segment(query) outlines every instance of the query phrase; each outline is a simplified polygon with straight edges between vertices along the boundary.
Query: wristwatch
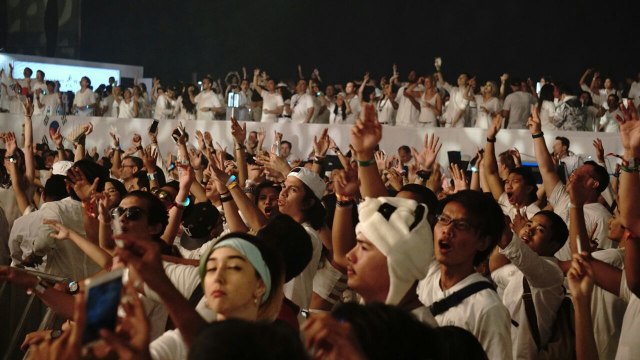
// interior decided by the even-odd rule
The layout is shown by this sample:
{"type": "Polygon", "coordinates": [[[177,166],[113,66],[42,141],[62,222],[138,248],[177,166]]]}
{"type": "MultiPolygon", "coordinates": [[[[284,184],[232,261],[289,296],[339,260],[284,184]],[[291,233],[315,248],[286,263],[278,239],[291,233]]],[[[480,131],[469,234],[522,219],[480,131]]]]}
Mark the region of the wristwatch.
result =
{"type": "Polygon", "coordinates": [[[15,163],[13,164],[17,163],[17,160],[15,156],[11,155],[10,156],[6,156],[5,159],[6,159],[11,163],[15,163]]]}
{"type": "Polygon", "coordinates": [[[79,286],[79,284],[75,281],[69,281],[67,285],[68,289],[68,293],[74,295],[78,293],[80,289],[79,286]]]}

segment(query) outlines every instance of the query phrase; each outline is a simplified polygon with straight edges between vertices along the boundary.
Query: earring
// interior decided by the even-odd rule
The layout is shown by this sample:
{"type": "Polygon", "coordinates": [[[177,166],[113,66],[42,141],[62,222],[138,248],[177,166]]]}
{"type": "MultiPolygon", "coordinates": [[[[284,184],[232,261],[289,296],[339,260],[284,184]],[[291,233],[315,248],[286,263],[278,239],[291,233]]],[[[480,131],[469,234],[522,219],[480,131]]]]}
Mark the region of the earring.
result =
{"type": "Polygon", "coordinates": [[[257,307],[258,305],[258,303],[259,301],[257,296],[255,296],[253,300],[254,300],[254,303],[257,307]]]}

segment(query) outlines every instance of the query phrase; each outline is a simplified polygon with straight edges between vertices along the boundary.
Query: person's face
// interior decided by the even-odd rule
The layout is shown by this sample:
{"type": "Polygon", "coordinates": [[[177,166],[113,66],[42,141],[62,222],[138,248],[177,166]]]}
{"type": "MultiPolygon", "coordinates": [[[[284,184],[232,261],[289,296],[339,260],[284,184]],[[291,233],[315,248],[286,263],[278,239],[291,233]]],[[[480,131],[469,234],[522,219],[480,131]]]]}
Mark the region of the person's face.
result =
{"type": "Polygon", "coordinates": [[[553,234],[551,229],[552,221],[544,215],[536,215],[531,219],[530,219],[520,231],[518,235],[527,246],[539,255],[544,256],[552,256],[555,252],[557,246],[551,242],[553,234]]]}
{"type": "Polygon", "coordinates": [[[159,230],[152,227],[148,224],[148,207],[146,201],[135,196],[128,196],[121,201],[118,207],[124,209],[131,209],[129,213],[135,215],[127,217],[126,212],[122,212],[118,218],[121,224],[122,233],[136,235],[144,238],[149,236],[158,232],[159,230]]]}
{"type": "Polygon", "coordinates": [[[307,86],[307,85],[306,81],[303,80],[299,80],[296,86],[296,90],[298,93],[302,93],[306,92],[307,86]]]}
{"type": "Polygon", "coordinates": [[[618,108],[618,103],[615,97],[613,96],[608,96],[607,99],[607,104],[610,110],[614,110],[618,108]]]}
{"type": "Polygon", "coordinates": [[[139,170],[138,168],[133,161],[129,158],[122,160],[121,165],[121,176],[123,180],[127,180],[131,178],[133,174],[139,170]]]}
{"type": "Polygon", "coordinates": [[[246,80],[242,80],[242,81],[240,85],[241,90],[246,91],[248,88],[248,81],[246,80]]]}
{"type": "Polygon", "coordinates": [[[276,88],[275,87],[276,84],[275,83],[273,80],[268,80],[266,86],[267,84],[267,90],[270,92],[274,92],[276,88]]]}
{"type": "Polygon", "coordinates": [[[343,96],[337,96],[336,100],[336,104],[339,108],[340,107],[344,104],[344,100],[343,96]]]}
{"type": "Polygon", "coordinates": [[[348,286],[362,296],[366,302],[378,301],[384,302],[389,291],[390,283],[387,260],[386,256],[375,246],[360,232],[356,237],[356,246],[348,252],[346,256],[348,264],[347,266],[348,286]]]}
{"type": "Polygon", "coordinates": [[[111,182],[106,182],[104,188],[104,194],[106,195],[107,201],[107,206],[109,209],[112,208],[120,203],[121,199],[120,193],[118,191],[113,185],[111,182]]]}
{"type": "Polygon", "coordinates": [[[171,99],[174,99],[175,95],[175,92],[171,89],[170,89],[166,91],[166,96],[171,99]]]}
{"type": "Polygon", "coordinates": [[[564,152],[564,148],[561,141],[559,140],[555,140],[553,144],[553,153],[556,154],[561,154],[564,152]]]}
{"type": "Polygon", "coordinates": [[[472,219],[468,217],[466,209],[460,204],[452,201],[446,204],[442,212],[441,217],[436,223],[434,230],[434,237],[435,259],[442,265],[451,267],[456,266],[473,266],[473,259],[477,253],[486,249],[489,241],[485,238],[480,238],[472,219]],[[447,225],[445,219],[458,220],[457,225],[452,222],[447,225]]]}
{"type": "Polygon", "coordinates": [[[610,78],[606,78],[604,82],[604,88],[608,90],[614,89],[613,88],[613,83],[611,79],[610,78]]]}
{"type": "Polygon", "coordinates": [[[25,68],[23,72],[24,78],[31,78],[32,75],[32,71],[30,70],[31,69],[25,68]]]}
{"type": "Polygon", "coordinates": [[[290,154],[291,149],[288,143],[282,143],[280,146],[280,156],[285,158],[289,156],[290,154]]]}
{"type": "Polygon", "coordinates": [[[493,85],[489,82],[487,82],[482,88],[483,95],[484,94],[493,94],[493,85]]]}
{"type": "Polygon", "coordinates": [[[458,87],[464,87],[466,86],[468,82],[468,78],[466,74],[460,74],[457,80],[458,87]]]}
{"type": "Polygon", "coordinates": [[[354,92],[354,83],[352,82],[348,82],[346,85],[345,90],[347,94],[353,94],[354,92]]]}
{"type": "Polygon", "coordinates": [[[260,211],[268,218],[270,217],[278,212],[278,201],[279,193],[276,188],[272,187],[264,187],[258,195],[257,204],[260,211]]]}
{"type": "Polygon", "coordinates": [[[125,90],[123,95],[124,99],[129,100],[131,99],[132,95],[130,90],[128,89],[125,90]]]}
{"type": "Polygon", "coordinates": [[[212,85],[211,81],[207,78],[206,78],[202,80],[202,85],[204,90],[210,90],[212,86],[212,85]]]}
{"type": "Polygon", "coordinates": [[[426,77],[424,80],[424,85],[426,89],[430,89],[433,88],[433,82],[431,78],[430,77],[426,77]]]}
{"type": "Polygon", "coordinates": [[[475,89],[477,86],[477,81],[476,77],[472,77],[472,78],[468,80],[468,83],[471,88],[471,89],[475,89]]]}
{"type": "Polygon", "coordinates": [[[47,169],[51,169],[53,164],[55,160],[55,156],[51,155],[47,155],[45,159],[45,166],[47,169]]]}
{"type": "Polygon", "coordinates": [[[85,78],[82,78],[80,84],[82,88],[84,88],[88,87],[89,83],[88,82],[85,78]]]}
{"type": "Polygon", "coordinates": [[[244,313],[248,310],[257,309],[260,300],[265,291],[265,287],[250,262],[238,251],[229,247],[223,247],[213,251],[207,261],[206,272],[204,279],[204,292],[208,307],[216,313],[226,318],[235,314],[244,313]]]}
{"type": "Polygon", "coordinates": [[[55,88],[54,84],[47,84],[47,93],[50,94],[54,92],[55,88]]]}
{"type": "Polygon", "coordinates": [[[559,87],[554,87],[553,92],[553,94],[554,98],[559,99],[560,99],[562,94],[561,93],[558,88],[559,87]]]}
{"type": "Polygon", "coordinates": [[[210,179],[205,186],[205,194],[207,198],[211,200],[213,199],[219,194],[215,185],[215,181],[214,179],[210,179]]]}
{"type": "Polygon", "coordinates": [[[514,173],[510,173],[507,178],[505,182],[504,189],[508,197],[509,202],[513,205],[525,205],[528,201],[529,197],[529,193],[532,191],[531,187],[525,184],[523,176],[519,174],[514,173]]]}
{"type": "Polygon", "coordinates": [[[586,188],[595,190],[599,184],[595,177],[595,174],[591,165],[583,165],[578,168],[571,173],[568,180],[568,184],[571,183],[576,182],[586,188]]]}
{"type": "Polygon", "coordinates": [[[582,104],[587,104],[589,101],[589,94],[585,92],[580,95],[580,100],[582,104]]]}
{"type": "Polygon", "coordinates": [[[409,72],[408,76],[408,80],[411,84],[412,83],[416,81],[416,72],[413,70],[409,72]]]}
{"type": "Polygon", "coordinates": [[[41,71],[37,71],[36,74],[36,79],[39,81],[43,81],[44,79],[44,73],[41,71]]]}
{"type": "Polygon", "coordinates": [[[279,212],[293,217],[304,212],[304,198],[306,194],[303,182],[297,178],[292,176],[288,176],[285,181],[285,186],[281,191],[277,203],[279,212]]]}
{"type": "Polygon", "coordinates": [[[608,221],[608,238],[616,242],[620,242],[624,234],[625,228],[620,220],[619,208],[615,208],[617,209],[608,221]]]}
{"type": "Polygon", "coordinates": [[[332,86],[330,85],[326,87],[325,92],[326,96],[331,97],[335,95],[335,88],[332,86]]]}
{"type": "Polygon", "coordinates": [[[402,164],[404,164],[408,163],[411,159],[412,158],[411,153],[401,148],[401,149],[398,150],[398,155],[400,160],[402,164]]]}

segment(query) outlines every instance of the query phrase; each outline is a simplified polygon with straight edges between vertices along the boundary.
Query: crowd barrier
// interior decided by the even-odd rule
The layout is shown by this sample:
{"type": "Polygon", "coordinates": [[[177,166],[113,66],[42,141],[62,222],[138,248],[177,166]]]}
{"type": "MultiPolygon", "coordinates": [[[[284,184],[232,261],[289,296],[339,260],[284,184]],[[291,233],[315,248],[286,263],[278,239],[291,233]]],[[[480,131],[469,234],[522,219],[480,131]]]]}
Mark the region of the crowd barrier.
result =
{"type": "MultiPolygon", "coordinates": [[[[143,135],[143,145],[148,144],[147,133],[153,119],[123,119],[100,117],[54,116],[46,119],[33,117],[34,141],[38,144],[46,139],[51,148],[55,148],[49,133],[59,126],[63,135],[68,134],[75,128],[88,122],[93,123],[94,131],[87,140],[87,147],[96,146],[100,154],[110,143],[109,132],[115,130],[120,138],[121,148],[126,149],[131,146],[134,132],[143,135]]],[[[463,155],[472,157],[479,147],[485,146],[486,130],[473,128],[412,128],[388,126],[384,125],[380,147],[388,154],[396,154],[398,146],[405,145],[421,148],[425,134],[434,133],[439,136],[443,145],[438,161],[447,164],[447,151],[461,151],[463,155]]],[[[266,130],[267,137],[263,148],[268,150],[272,143],[274,130],[284,133],[283,139],[293,143],[293,156],[304,159],[313,151],[313,140],[325,127],[329,127],[329,134],[344,153],[348,150],[350,139],[351,125],[272,123],[247,122],[247,131],[258,131],[261,127],[266,130]]],[[[549,149],[557,135],[567,137],[571,142],[570,149],[577,154],[582,154],[586,157],[594,155],[593,140],[597,137],[602,139],[605,151],[621,154],[623,150],[618,133],[602,133],[567,131],[544,132],[549,149]]],[[[233,145],[229,121],[194,120],[182,122],[190,136],[189,143],[196,147],[195,130],[210,131],[215,141],[232,153],[233,145]]],[[[497,137],[496,148],[498,152],[515,147],[521,152],[523,161],[535,162],[532,139],[528,130],[501,130],[497,137]]],[[[161,120],[158,129],[159,146],[163,155],[170,151],[175,152],[174,142],[171,137],[172,130],[179,124],[179,120],[161,120]]],[[[13,131],[20,135],[23,121],[22,116],[3,113],[0,117],[0,132],[13,131]]],[[[65,147],[72,147],[67,142],[65,147]]]]}

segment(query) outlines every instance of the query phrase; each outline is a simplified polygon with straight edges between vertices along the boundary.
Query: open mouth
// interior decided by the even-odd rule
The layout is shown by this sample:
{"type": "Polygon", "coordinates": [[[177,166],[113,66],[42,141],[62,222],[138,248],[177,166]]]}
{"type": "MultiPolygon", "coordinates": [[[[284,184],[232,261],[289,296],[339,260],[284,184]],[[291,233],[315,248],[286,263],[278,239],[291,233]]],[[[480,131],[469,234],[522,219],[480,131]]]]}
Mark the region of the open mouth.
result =
{"type": "Polygon", "coordinates": [[[438,242],[440,254],[441,253],[448,253],[452,248],[450,242],[447,240],[441,240],[438,242]]]}
{"type": "Polygon", "coordinates": [[[514,194],[513,192],[507,192],[506,195],[507,193],[508,200],[511,204],[515,203],[515,199],[514,194]]]}
{"type": "Polygon", "coordinates": [[[264,212],[267,217],[269,217],[272,213],[272,209],[273,211],[272,207],[268,206],[264,208],[264,212]]]}

